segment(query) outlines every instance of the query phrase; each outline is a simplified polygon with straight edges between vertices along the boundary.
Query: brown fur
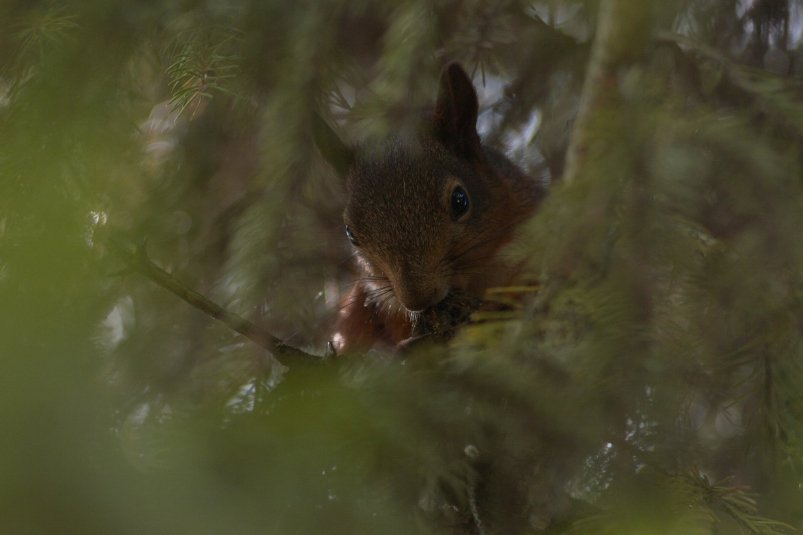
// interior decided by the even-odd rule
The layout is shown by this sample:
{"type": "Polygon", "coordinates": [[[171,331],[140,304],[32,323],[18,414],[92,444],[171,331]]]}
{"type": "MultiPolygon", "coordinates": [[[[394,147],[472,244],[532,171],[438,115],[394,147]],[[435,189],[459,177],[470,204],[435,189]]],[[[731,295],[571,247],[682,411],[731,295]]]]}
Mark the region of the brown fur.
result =
{"type": "Polygon", "coordinates": [[[499,249],[510,241],[516,228],[531,216],[543,196],[543,192],[534,181],[500,153],[481,144],[476,129],[478,103],[471,81],[459,65],[451,64],[443,71],[436,107],[431,117],[425,121],[418,139],[411,142],[392,139],[377,147],[351,151],[322,123],[317,124],[316,141],[322,152],[345,179],[349,197],[343,220],[359,243],[355,248],[363,277],[358,280],[344,301],[334,332],[333,340],[339,353],[369,348],[379,342],[394,346],[411,336],[413,323],[417,313],[441,303],[452,291],[482,298],[487,288],[511,283],[515,270],[498,258],[499,249]],[[468,193],[470,204],[468,212],[456,219],[449,198],[457,185],[468,193]]]}

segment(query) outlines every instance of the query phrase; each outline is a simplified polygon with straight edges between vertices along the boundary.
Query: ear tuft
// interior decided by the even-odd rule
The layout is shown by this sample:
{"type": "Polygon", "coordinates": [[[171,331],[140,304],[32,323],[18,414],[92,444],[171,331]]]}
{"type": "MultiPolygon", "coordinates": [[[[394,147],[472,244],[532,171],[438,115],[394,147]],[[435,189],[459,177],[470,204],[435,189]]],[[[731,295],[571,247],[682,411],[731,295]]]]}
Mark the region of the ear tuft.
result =
{"type": "Polygon", "coordinates": [[[344,178],[353,164],[355,158],[354,151],[343,142],[334,131],[323,119],[318,113],[313,113],[313,135],[315,143],[321,153],[324,157],[334,168],[339,175],[344,178]]]}
{"type": "Polygon", "coordinates": [[[479,137],[476,130],[476,124],[478,113],[478,102],[476,93],[470,78],[459,63],[453,62],[446,66],[441,75],[438,96],[435,109],[434,122],[434,128],[435,136],[449,149],[459,156],[470,160],[479,159],[481,155],[481,147],[479,137]]]}

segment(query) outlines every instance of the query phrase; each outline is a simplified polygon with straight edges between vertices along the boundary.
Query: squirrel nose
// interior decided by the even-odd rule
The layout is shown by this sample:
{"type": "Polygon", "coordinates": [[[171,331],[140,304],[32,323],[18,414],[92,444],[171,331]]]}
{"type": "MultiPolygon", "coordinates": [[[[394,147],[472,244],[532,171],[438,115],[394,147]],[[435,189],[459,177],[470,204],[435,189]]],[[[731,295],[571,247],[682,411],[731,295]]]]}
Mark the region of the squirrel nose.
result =
{"type": "Polygon", "coordinates": [[[400,303],[408,310],[412,312],[420,312],[438,303],[444,299],[448,292],[448,288],[435,286],[422,288],[413,286],[404,285],[400,285],[395,288],[396,296],[400,303]]]}

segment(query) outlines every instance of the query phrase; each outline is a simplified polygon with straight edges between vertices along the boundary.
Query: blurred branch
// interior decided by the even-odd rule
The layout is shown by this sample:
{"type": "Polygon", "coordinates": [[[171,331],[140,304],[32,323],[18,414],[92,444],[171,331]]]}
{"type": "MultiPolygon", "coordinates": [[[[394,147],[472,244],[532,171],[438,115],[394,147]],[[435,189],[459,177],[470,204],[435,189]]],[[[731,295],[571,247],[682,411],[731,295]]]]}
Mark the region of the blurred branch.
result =
{"type": "Polygon", "coordinates": [[[714,48],[684,36],[669,32],[658,32],[655,38],[656,43],[669,46],[681,53],[689,67],[694,70],[695,83],[701,97],[736,108],[750,110],[756,124],[762,123],[772,125],[772,131],[780,138],[795,143],[803,143],[803,80],[741,63],[714,48]]]}
{"type": "Polygon", "coordinates": [[[284,357],[295,359],[304,362],[315,362],[324,361],[323,357],[317,356],[288,345],[278,338],[260,328],[255,324],[237,314],[229,311],[188,287],[170,274],[152,262],[148,256],[144,245],[123,244],[115,240],[109,240],[108,244],[113,252],[120,257],[129,268],[139,273],[211,317],[221,322],[279,358],[284,357]]]}
{"type": "Polygon", "coordinates": [[[619,138],[594,127],[599,110],[616,101],[618,94],[617,76],[619,68],[630,63],[644,52],[650,29],[650,4],[646,2],[634,2],[627,0],[607,0],[601,5],[595,37],[583,88],[577,117],[567,153],[566,168],[563,180],[568,184],[574,181],[581,172],[584,163],[590,152],[604,152],[604,147],[599,147],[600,142],[615,140],[619,138]]]}

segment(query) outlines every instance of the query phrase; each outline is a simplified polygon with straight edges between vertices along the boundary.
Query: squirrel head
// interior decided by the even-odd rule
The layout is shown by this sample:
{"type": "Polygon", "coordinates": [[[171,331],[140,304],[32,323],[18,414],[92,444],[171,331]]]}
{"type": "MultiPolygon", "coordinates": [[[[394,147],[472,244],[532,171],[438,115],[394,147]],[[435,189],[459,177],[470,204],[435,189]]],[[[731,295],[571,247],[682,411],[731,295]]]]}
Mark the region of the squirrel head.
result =
{"type": "Polygon", "coordinates": [[[315,138],[320,151],[344,179],[349,199],[343,215],[345,230],[379,302],[390,302],[394,299],[411,313],[421,311],[442,301],[451,290],[481,295],[488,285],[485,281],[494,270],[494,254],[510,237],[513,228],[530,214],[535,204],[534,188],[520,183],[531,181],[501,154],[482,146],[476,128],[478,101],[471,80],[459,64],[451,63],[442,72],[435,111],[426,119],[417,140],[390,139],[379,145],[355,150],[345,145],[321,119],[316,117],[315,138]]]}

